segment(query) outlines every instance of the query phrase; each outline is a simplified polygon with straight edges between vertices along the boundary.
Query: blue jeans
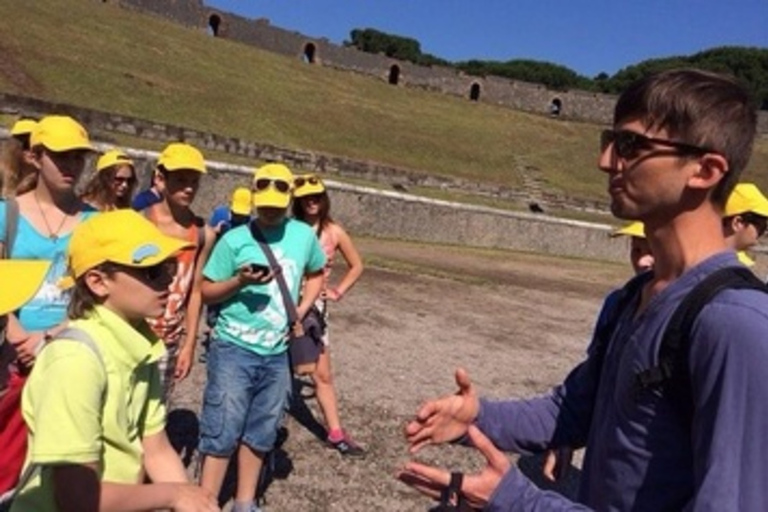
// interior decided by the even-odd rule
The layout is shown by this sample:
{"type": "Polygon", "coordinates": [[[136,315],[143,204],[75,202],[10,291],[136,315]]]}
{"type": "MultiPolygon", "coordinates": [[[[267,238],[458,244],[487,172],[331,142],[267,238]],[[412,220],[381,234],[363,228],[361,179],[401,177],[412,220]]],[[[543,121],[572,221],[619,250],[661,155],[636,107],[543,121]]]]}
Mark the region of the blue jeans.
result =
{"type": "Polygon", "coordinates": [[[287,352],[278,355],[262,356],[226,341],[213,338],[209,350],[207,368],[207,381],[200,424],[201,436],[199,450],[203,454],[224,457],[230,456],[241,442],[258,452],[264,453],[272,449],[276,440],[277,432],[284,415],[291,388],[291,373],[287,352]]]}

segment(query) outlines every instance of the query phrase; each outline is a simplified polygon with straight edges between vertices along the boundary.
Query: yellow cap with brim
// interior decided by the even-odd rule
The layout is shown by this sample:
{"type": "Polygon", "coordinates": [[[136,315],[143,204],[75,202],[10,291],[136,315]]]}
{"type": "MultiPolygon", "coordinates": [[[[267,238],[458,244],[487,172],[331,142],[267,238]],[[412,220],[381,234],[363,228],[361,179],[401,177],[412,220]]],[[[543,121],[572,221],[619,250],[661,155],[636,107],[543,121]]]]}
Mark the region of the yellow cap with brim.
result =
{"type": "Polygon", "coordinates": [[[89,270],[105,262],[110,262],[129,267],[149,267],[162,262],[185,248],[192,247],[194,243],[164,235],[156,226],[142,215],[130,209],[122,209],[95,215],[76,227],[72,235],[68,250],[68,255],[70,279],[63,280],[60,286],[64,288],[72,285],[76,279],[89,270]]]}
{"type": "Polygon", "coordinates": [[[626,236],[642,238],[646,238],[644,228],[644,224],[639,221],[635,221],[612,232],[611,237],[626,236]]]}
{"type": "Polygon", "coordinates": [[[275,163],[269,163],[257,169],[254,174],[254,183],[259,180],[264,179],[280,181],[286,182],[289,186],[288,190],[284,192],[280,191],[272,184],[261,190],[254,189],[253,196],[253,203],[255,207],[287,208],[291,199],[291,190],[293,186],[293,176],[289,168],[283,164],[275,163]]]}
{"type": "Polygon", "coordinates": [[[740,262],[744,265],[748,267],[751,267],[755,265],[755,261],[744,251],[738,251],[737,253],[737,257],[740,262]]]}
{"type": "Polygon", "coordinates": [[[96,166],[98,172],[116,165],[128,165],[134,168],[134,162],[130,157],[121,150],[114,149],[106,152],[98,159],[96,166]]]}
{"type": "Polygon", "coordinates": [[[51,263],[50,261],[38,260],[0,260],[0,286],[3,290],[0,294],[0,315],[4,315],[19,309],[34,296],[42,284],[51,263]]]}
{"type": "Polygon", "coordinates": [[[761,192],[756,185],[749,183],[738,183],[726,202],[724,216],[728,217],[745,213],[751,212],[764,217],[768,217],[768,199],[761,192]]]}
{"type": "Polygon", "coordinates": [[[238,215],[249,215],[251,212],[253,202],[251,189],[244,187],[238,187],[233,193],[230,208],[231,212],[238,215]]]}
{"type": "Polygon", "coordinates": [[[84,127],[72,118],[67,116],[46,116],[37,123],[30,135],[30,147],[42,146],[53,152],[62,152],[78,150],[84,150],[93,151],[94,149],[90,142],[88,134],[84,127]]]}
{"type": "Polygon", "coordinates": [[[11,131],[11,136],[17,137],[30,136],[33,131],[37,125],[37,121],[30,119],[20,119],[12,126],[11,131]]]}
{"type": "Polygon", "coordinates": [[[166,171],[189,170],[193,170],[202,173],[207,173],[203,154],[197,148],[185,143],[171,143],[161,153],[158,160],[158,165],[163,167],[166,171]]]}
{"type": "Polygon", "coordinates": [[[308,174],[306,175],[302,175],[295,178],[294,183],[295,187],[293,195],[297,198],[313,195],[321,194],[326,190],[322,180],[314,174],[308,174]]]}

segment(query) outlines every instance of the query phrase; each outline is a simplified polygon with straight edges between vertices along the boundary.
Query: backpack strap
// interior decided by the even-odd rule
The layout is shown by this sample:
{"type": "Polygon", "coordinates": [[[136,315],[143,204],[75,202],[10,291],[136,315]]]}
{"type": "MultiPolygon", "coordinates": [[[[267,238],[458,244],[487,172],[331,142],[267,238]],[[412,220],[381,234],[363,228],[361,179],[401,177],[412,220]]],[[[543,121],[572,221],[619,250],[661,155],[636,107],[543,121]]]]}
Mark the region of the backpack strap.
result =
{"type": "Polygon", "coordinates": [[[607,313],[606,320],[596,327],[594,352],[592,357],[597,368],[597,373],[598,377],[597,381],[598,385],[604,361],[610,344],[621,316],[635,301],[641,292],[644,285],[650,281],[653,275],[652,272],[646,272],[636,276],[626,283],[624,287],[620,290],[618,298],[607,313]]]}
{"type": "Polygon", "coordinates": [[[660,346],[657,366],[638,372],[636,376],[636,385],[639,390],[662,388],[681,412],[681,416],[689,425],[693,417],[693,401],[688,360],[691,344],[691,329],[702,309],[717,295],[725,289],[753,289],[768,293],[768,287],[762,282],[747,268],[734,266],[720,269],[710,274],[701,281],[688,293],[675,310],[664,332],[660,346]]]}
{"type": "Polygon", "coordinates": [[[13,197],[8,197],[5,201],[6,206],[5,219],[5,228],[3,250],[2,258],[6,259],[10,259],[18,228],[19,214],[20,216],[18,201],[13,197]]]}

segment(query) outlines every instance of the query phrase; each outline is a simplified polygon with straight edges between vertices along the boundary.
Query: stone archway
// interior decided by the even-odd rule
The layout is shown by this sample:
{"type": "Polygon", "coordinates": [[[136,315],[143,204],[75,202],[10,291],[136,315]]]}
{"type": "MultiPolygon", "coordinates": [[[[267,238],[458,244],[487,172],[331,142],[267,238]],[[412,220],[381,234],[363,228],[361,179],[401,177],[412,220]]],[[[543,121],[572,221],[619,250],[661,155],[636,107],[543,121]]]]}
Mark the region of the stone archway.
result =
{"type": "Polygon", "coordinates": [[[396,64],[394,64],[390,67],[388,79],[388,83],[392,85],[398,85],[400,77],[400,67],[396,64]]]}
{"type": "Polygon", "coordinates": [[[479,101],[480,98],[481,88],[479,83],[476,82],[471,85],[469,95],[469,99],[472,101],[479,101]]]}
{"type": "Polygon", "coordinates": [[[556,97],[552,99],[549,108],[549,112],[552,117],[557,117],[561,115],[562,109],[562,102],[560,98],[556,97]]]}
{"type": "Polygon", "coordinates": [[[314,43],[309,42],[304,45],[302,56],[303,60],[307,63],[312,64],[316,63],[316,47],[314,43]]]}
{"type": "Polygon", "coordinates": [[[222,20],[218,14],[210,14],[208,21],[208,27],[209,33],[214,37],[218,37],[222,20]]]}

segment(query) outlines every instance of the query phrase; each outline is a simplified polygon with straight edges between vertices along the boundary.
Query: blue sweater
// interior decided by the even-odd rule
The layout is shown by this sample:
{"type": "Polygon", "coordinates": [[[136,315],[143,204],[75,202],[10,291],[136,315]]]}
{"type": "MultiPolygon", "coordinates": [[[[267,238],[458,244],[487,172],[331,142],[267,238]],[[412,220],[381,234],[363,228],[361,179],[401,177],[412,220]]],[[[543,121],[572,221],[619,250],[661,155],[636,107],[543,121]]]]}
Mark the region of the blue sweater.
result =
{"type": "Polygon", "coordinates": [[[526,454],[564,445],[587,446],[578,503],[574,503],[557,494],[538,489],[516,468],[508,471],[485,510],[499,511],[591,510],[606,511],[768,511],[768,423],[768,294],[753,290],[724,290],[703,309],[693,327],[689,361],[694,410],[693,426],[686,425],[670,400],[652,390],[638,391],[634,384],[635,373],[656,365],[661,336],[675,308],[696,283],[718,268],[739,265],[734,252],[716,254],[683,275],[651,300],[644,313],[633,319],[637,303],[622,313],[605,359],[597,392],[591,392],[598,371],[592,353],[549,395],[528,400],[496,402],[482,401],[477,424],[500,449],[526,454]]]}

